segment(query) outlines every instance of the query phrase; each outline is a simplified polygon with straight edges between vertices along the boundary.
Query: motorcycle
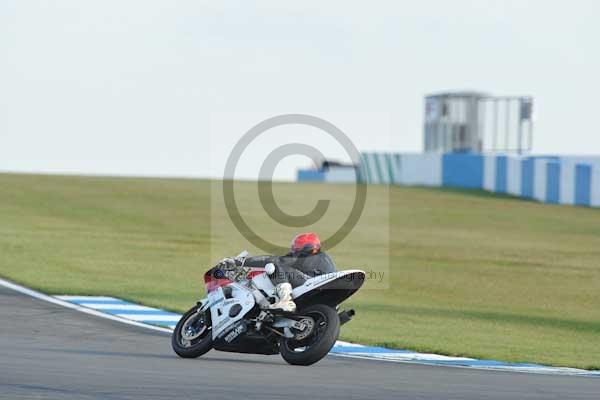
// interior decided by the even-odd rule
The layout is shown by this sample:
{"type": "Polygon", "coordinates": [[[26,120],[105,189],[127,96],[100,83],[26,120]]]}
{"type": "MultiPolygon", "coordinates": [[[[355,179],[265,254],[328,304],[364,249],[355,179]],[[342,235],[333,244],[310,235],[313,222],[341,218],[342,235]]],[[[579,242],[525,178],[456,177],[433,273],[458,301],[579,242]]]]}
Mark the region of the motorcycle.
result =
{"type": "Polygon", "coordinates": [[[221,263],[207,271],[204,275],[207,296],[184,314],[175,327],[172,337],[172,347],[179,356],[185,358],[199,357],[212,349],[230,352],[273,355],[280,354],[285,361],[293,365],[311,365],[326,356],[338,338],[341,325],[351,320],[355,313],[353,309],[340,311],[337,306],[357,291],[364,284],[365,274],[362,270],[348,270],[309,277],[300,285],[293,288],[292,297],[297,306],[295,313],[268,308],[277,301],[275,286],[269,277],[277,270],[272,262],[260,267],[244,266],[249,254],[245,251],[228,263],[221,263]]]}

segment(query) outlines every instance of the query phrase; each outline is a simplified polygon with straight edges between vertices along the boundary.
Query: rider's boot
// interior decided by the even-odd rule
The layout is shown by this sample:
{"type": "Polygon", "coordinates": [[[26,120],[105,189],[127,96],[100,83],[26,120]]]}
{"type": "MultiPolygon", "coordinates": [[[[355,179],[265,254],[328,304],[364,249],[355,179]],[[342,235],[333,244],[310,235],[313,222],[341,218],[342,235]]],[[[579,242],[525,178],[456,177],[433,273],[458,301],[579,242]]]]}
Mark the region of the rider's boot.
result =
{"type": "Polygon", "coordinates": [[[277,285],[275,289],[276,294],[279,300],[275,303],[270,305],[269,309],[280,309],[287,312],[294,312],[296,309],[296,305],[292,298],[292,288],[291,284],[286,282],[277,285]]]}

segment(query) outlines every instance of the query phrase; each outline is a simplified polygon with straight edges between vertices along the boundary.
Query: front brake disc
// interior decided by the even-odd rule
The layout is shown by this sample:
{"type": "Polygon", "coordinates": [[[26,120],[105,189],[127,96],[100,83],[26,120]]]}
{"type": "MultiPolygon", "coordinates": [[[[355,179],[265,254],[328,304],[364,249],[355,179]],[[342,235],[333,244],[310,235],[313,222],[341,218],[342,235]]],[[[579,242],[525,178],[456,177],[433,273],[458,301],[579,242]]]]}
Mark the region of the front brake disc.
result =
{"type": "Polygon", "coordinates": [[[200,315],[197,320],[195,315],[187,320],[184,324],[181,330],[181,334],[183,339],[189,341],[196,339],[206,331],[206,327],[204,319],[202,315],[200,315]],[[202,322],[202,326],[200,329],[196,329],[193,325],[198,322],[202,322]]]}

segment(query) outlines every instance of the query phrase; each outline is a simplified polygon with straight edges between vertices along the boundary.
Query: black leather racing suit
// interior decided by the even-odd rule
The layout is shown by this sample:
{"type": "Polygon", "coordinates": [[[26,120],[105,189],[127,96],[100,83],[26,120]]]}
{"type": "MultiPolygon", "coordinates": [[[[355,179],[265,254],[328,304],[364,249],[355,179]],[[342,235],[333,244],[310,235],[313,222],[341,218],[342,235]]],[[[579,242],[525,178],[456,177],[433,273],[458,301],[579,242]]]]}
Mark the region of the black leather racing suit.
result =
{"type": "Polygon", "coordinates": [[[315,276],[335,272],[336,270],[335,265],[329,255],[324,252],[320,252],[313,255],[296,255],[291,253],[284,256],[257,256],[246,258],[245,266],[260,267],[264,267],[267,263],[272,262],[276,268],[275,273],[271,275],[272,282],[276,285],[282,283],[289,282],[294,287],[300,286],[308,279],[315,276]]]}

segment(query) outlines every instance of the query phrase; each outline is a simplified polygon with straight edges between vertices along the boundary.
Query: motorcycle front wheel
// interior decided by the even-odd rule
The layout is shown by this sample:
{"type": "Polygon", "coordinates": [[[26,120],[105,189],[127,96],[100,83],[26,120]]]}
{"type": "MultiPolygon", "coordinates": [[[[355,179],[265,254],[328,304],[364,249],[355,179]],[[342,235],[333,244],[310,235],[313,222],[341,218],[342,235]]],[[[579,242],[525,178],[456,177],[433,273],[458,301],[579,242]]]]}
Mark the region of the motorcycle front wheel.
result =
{"type": "Polygon", "coordinates": [[[195,358],[200,356],[212,349],[212,326],[210,314],[210,310],[201,313],[197,310],[201,307],[197,305],[184,314],[177,324],[172,335],[172,347],[176,354],[184,358],[195,358]]]}
{"type": "Polygon", "coordinates": [[[340,327],[340,322],[339,317],[335,309],[329,306],[322,304],[316,304],[303,309],[298,313],[309,318],[311,327],[311,331],[308,336],[301,339],[293,338],[286,338],[281,340],[280,347],[280,352],[283,359],[290,364],[306,366],[313,364],[325,357],[334,345],[339,335],[340,327]]]}

